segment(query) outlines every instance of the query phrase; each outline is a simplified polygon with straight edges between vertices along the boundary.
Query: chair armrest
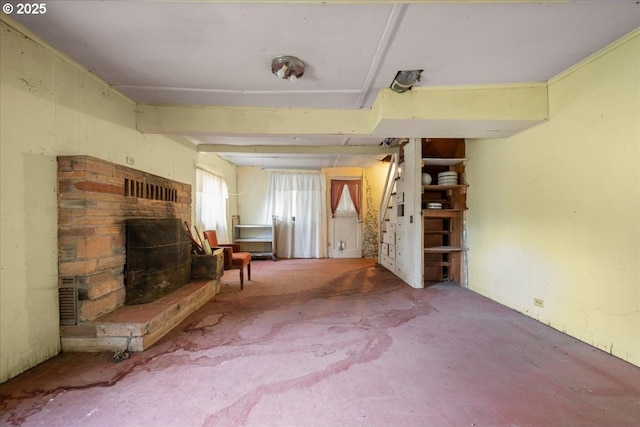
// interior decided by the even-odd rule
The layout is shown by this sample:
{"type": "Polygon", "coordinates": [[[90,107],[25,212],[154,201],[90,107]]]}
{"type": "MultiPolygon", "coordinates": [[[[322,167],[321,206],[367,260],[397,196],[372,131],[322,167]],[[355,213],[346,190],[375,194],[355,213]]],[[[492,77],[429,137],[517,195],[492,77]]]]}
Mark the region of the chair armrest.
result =
{"type": "Polygon", "coordinates": [[[238,244],[220,244],[217,246],[222,247],[232,248],[233,252],[240,252],[240,245],[238,244]]]}
{"type": "Polygon", "coordinates": [[[225,269],[229,269],[232,265],[233,259],[232,261],[233,248],[225,245],[218,245],[220,246],[213,248],[216,249],[222,249],[224,252],[224,265],[225,269]]]}

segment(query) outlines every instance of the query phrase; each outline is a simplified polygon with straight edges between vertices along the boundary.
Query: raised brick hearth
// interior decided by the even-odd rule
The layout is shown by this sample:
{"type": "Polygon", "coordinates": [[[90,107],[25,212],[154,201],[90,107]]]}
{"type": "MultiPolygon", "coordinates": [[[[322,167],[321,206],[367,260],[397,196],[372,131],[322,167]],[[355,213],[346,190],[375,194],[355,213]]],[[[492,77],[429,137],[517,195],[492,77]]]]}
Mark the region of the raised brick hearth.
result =
{"type": "MultiPolygon", "coordinates": [[[[122,312],[136,313],[125,305],[126,220],[130,218],[177,218],[190,224],[191,217],[191,185],[157,176],[88,156],[58,156],[59,275],[63,350],[91,350],[91,339],[104,335],[101,343],[96,342],[94,350],[114,348],[122,349],[122,339],[113,345],[109,345],[109,337],[105,335],[104,320],[116,319],[127,325],[145,323],[140,316],[141,312],[151,313],[149,321],[164,310],[171,312],[171,298],[165,298],[156,305],[139,309],[135,322],[128,322],[122,312]],[[90,338],[81,342],[76,338],[90,338]],[[162,304],[169,305],[161,309],[162,304]]],[[[194,300],[183,290],[182,295],[190,302],[176,302],[175,306],[197,308],[214,295],[219,283],[210,283],[202,289],[202,285],[188,287],[200,296],[194,300]]],[[[129,328],[116,326],[111,328],[123,330],[129,328]]],[[[141,350],[143,346],[137,345],[133,350],[141,350]]],[[[156,325],[157,330],[167,329],[156,325]]]]}

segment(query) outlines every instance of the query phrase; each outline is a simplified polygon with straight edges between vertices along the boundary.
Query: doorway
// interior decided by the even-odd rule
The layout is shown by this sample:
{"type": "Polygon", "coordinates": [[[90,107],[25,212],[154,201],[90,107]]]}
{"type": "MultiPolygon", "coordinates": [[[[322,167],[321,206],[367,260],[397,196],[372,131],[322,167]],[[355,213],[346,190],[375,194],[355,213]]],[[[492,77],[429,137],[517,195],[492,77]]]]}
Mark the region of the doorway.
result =
{"type": "Polygon", "coordinates": [[[279,258],[327,258],[326,183],[324,174],[319,173],[295,172],[271,172],[267,200],[267,213],[276,219],[276,238],[279,258]]]}
{"type": "Polygon", "coordinates": [[[331,258],[362,258],[362,225],[361,221],[362,189],[361,179],[356,179],[331,179],[330,191],[331,201],[331,208],[332,214],[329,223],[329,237],[330,241],[329,254],[331,258]]]}

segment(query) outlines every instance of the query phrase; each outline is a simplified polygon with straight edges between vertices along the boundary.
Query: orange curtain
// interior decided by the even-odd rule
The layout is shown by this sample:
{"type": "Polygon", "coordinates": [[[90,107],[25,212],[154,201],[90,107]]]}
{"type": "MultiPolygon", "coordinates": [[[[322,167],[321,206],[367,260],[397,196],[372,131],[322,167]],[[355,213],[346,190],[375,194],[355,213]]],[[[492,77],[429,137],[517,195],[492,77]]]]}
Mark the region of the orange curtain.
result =
{"type": "Polygon", "coordinates": [[[360,220],[361,206],[361,184],[360,180],[331,180],[331,206],[332,216],[335,217],[335,212],[339,204],[344,185],[346,185],[355,208],[358,217],[360,220]]]}

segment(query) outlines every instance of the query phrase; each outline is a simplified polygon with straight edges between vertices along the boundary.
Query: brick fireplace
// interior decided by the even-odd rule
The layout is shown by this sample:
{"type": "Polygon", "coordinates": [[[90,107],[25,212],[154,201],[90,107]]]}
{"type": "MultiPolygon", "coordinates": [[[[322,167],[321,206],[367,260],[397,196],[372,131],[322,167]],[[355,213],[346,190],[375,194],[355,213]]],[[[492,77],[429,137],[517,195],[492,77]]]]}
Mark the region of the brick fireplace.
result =
{"type": "MultiPolygon", "coordinates": [[[[117,317],[122,324],[115,326],[130,342],[133,330],[149,328],[140,324],[140,310],[149,312],[158,309],[158,304],[139,310],[135,313],[136,321],[131,321],[122,314],[129,306],[125,306],[126,220],[133,218],[176,218],[183,222],[191,223],[191,185],[164,178],[88,156],[60,156],[58,160],[58,216],[60,309],[64,350],[65,337],[84,335],[91,338],[100,337],[108,328],[114,329],[113,324],[105,326],[101,321],[117,317]]],[[[178,302],[176,306],[180,309],[198,304],[178,302]]],[[[201,291],[205,295],[213,296],[210,291],[201,291]]],[[[97,347],[110,347],[103,342],[97,347]]],[[[122,347],[122,339],[114,346],[122,347]]]]}

